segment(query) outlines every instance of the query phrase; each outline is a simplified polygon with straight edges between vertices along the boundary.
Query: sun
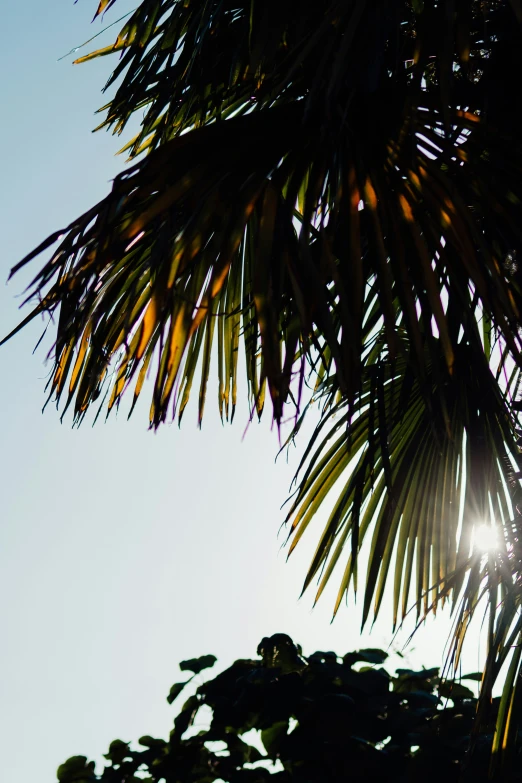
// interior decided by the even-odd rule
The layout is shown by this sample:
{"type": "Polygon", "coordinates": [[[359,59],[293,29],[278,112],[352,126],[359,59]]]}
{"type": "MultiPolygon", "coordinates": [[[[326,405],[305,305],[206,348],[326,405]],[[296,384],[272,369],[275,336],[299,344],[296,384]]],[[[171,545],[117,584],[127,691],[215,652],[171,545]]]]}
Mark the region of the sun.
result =
{"type": "Polygon", "coordinates": [[[474,547],[478,550],[485,553],[498,550],[500,546],[500,540],[498,528],[490,524],[478,524],[474,529],[473,540],[474,547]]]}

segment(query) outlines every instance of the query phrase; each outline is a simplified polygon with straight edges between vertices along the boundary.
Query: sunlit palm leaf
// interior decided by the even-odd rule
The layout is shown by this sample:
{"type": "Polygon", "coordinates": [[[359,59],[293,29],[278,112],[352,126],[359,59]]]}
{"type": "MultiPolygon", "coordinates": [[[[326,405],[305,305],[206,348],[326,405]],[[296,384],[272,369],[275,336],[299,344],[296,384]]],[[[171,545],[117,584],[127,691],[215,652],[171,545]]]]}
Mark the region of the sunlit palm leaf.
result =
{"type": "MultiPolygon", "coordinates": [[[[367,539],[371,536],[364,600],[363,622],[368,616],[373,601],[375,615],[379,609],[390,566],[394,572],[394,622],[403,619],[411,603],[410,581],[416,582],[412,593],[419,617],[436,605],[438,593],[451,576],[453,592],[459,594],[470,555],[474,528],[488,520],[491,506],[497,519],[508,521],[513,510],[508,488],[515,472],[511,455],[517,455],[515,419],[507,415],[504,398],[482,354],[474,354],[464,342],[457,346],[451,391],[444,393],[438,388],[442,378],[443,352],[438,339],[439,367],[430,366],[426,380],[431,392],[426,396],[403,358],[392,361],[386,350],[383,335],[378,335],[366,360],[361,392],[351,409],[344,400],[326,408],[318,430],[304,454],[298,490],[287,517],[291,521],[292,551],[326,497],[333,491],[336,498],[305,581],[305,588],[319,575],[318,599],[341,556],[347,561],[341,581],[335,612],[353,579],[356,555],[367,539]]],[[[337,385],[333,376],[319,395],[331,400],[337,385]]]]}
{"type": "MultiPolygon", "coordinates": [[[[504,779],[517,766],[513,755],[514,741],[518,732],[522,713],[522,663],[521,659],[522,641],[522,551],[521,547],[522,533],[522,493],[519,481],[520,474],[514,474],[509,482],[508,491],[514,516],[510,519],[502,519],[502,524],[498,526],[497,546],[486,554],[477,549],[473,552],[467,565],[466,583],[456,618],[450,661],[456,667],[459,662],[467,629],[480,607],[485,609],[488,631],[488,654],[483,676],[475,732],[476,736],[496,723],[492,744],[491,775],[504,779]],[[498,706],[498,713],[495,721],[496,707],[492,698],[493,687],[498,681],[502,671],[505,677],[498,706]]],[[[451,590],[456,579],[462,579],[456,574],[447,581],[446,589],[451,590]]]]}

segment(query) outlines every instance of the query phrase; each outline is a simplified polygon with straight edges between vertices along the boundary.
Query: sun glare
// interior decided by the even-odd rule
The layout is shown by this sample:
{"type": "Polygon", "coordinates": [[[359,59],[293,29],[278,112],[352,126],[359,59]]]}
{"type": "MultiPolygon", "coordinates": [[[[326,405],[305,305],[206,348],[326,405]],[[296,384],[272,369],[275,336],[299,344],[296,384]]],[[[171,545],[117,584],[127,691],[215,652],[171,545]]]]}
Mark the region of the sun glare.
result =
{"type": "Polygon", "coordinates": [[[499,533],[497,528],[490,524],[481,524],[475,527],[473,539],[475,548],[484,553],[493,551],[498,549],[500,544],[499,533]]]}

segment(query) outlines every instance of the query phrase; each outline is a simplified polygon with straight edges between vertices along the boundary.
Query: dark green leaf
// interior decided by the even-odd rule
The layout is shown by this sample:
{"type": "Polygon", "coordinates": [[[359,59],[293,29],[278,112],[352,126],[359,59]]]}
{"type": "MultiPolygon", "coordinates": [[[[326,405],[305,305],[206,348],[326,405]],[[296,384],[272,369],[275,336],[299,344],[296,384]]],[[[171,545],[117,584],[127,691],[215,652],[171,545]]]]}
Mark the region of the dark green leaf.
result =
{"type": "Polygon", "coordinates": [[[183,661],[179,664],[179,668],[183,671],[190,671],[196,674],[198,674],[205,669],[210,668],[214,665],[217,659],[212,655],[205,655],[198,658],[183,661]]]}
{"type": "Polygon", "coordinates": [[[279,721],[268,728],[261,731],[261,739],[264,746],[269,757],[276,758],[281,746],[281,742],[287,735],[289,726],[288,721],[279,721]]]}
{"type": "Polygon", "coordinates": [[[186,685],[190,682],[192,678],[191,678],[185,682],[177,683],[173,684],[167,697],[168,704],[172,704],[177,697],[183,690],[186,685]]]}

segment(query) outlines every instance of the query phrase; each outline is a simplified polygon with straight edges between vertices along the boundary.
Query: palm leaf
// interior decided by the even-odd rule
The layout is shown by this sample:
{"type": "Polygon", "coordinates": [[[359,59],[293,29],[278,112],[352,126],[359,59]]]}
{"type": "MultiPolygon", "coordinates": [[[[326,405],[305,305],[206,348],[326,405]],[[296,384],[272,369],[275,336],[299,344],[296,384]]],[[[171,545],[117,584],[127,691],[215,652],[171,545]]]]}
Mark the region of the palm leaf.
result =
{"type": "MultiPolygon", "coordinates": [[[[328,520],[305,581],[305,590],[325,565],[330,578],[329,558],[339,560],[338,541],[357,531],[356,555],[371,534],[364,600],[363,623],[369,615],[373,601],[375,615],[379,608],[396,543],[394,603],[395,623],[402,604],[402,620],[410,604],[410,574],[413,563],[406,559],[406,552],[416,552],[417,581],[414,593],[418,616],[435,607],[440,589],[469,558],[474,529],[489,519],[490,498],[498,517],[506,511],[505,488],[513,479],[512,456],[517,454],[515,418],[506,414],[505,399],[483,355],[475,355],[463,342],[457,346],[451,394],[438,389],[441,373],[428,365],[427,395],[404,358],[390,359],[384,331],[372,339],[378,349],[370,352],[364,368],[361,393],[350,408],[346,400],[327,406],[317,432],[305,451],[298,488],[286,520],[291,521],[292,550],[327,494],[335,488],[339,495],[328,520]],[[347,476],[345,466],[352,464],[352,469],[347,476]],[[428,598],[433,586],[433,602],[428,598]]],[[[332,376],[319,393],[330,401],[335,398],[336,379],[332,376]]],[[[443,343],[438,339],[439,367],[445,363],[443,343]]],[[[342,577],[343,594],[348,592],[351,570],[342,577]]],[[[451,586],[455,596],[461,591],[457,578],[451,586]]],[[[325,587],[324,576],[319,588],[319,595],[325,587]]],[[[404,332],[399,339],[407,342],[404,332]]]]}
{"type": "MultiPolygon", "coordinates": [[[[112,408],[139,370],[153,342],[161,353],[154,386],[151,421],[154,426],[165,420],[179,377],[195,375],[196,357],[187,358],[188,345],[203,347],[202,331],[218,296],[220,303],[213,316],[225,321],[217,339],[225,360],[220,406],[227,407],[236,372],[238,317],[246,308],[261,347],[259,388],[266,377],[278,421],[289,390],[294,352],[299,343],[307,346],[315,327],[324,336],[335,365],[341,392],[351,401],[361,386],[362,306],[366,281],[373,279],[391,353],[396,353],[395,324],[398,302],[411,343],[409,362],[418,378],[426,377],[426,337],[435,322],[447,365],[439,370],[450,377],[460,328],[476,350],[483,350],[473,322],[468,290],[470,284],[518,363],[516,328],[521,307],[516,271],[503,263],[519,242],[520,154],[514,148],[509,170],[488,178],[488,169],[508,142],[500,127],[484,122],[480,114],[485,98],[482,82],[466,76],[460,54],[449,47],[438,55],[442,71],[451,63],[456,75],[451,89],[439,79],[428,56],[431,44],[426,25],[443,26],[442,8],[413,13],[408,5],[380,19],[372,3],[332,2],[318,26],[314,11],[305,12],[296,27],[290,3],[274,8],[256,3],[230,10],[226,4],[146,0],[128,20],[114,44],[123,57],[111,81],[122,77],[106,121],[120,131],[134,111],[149,105],[133,156],[153,134],[148,157],[117,177],[111,194],[65,230],[60,246],[35,280],[32,293],[40,298],[36,312],[61,308],[52,393],[62,398],[75,351],[90,334],[68,394],[75,397],[75,417],[81,417],[107,378],[113,378],[112,408]],[[458,314],[449,325],[440,293],[443,289],[458,314]],[[251,280],[239,306],[237,285],[241,277],[251,280]],[[289,328],[291,336],[284,368],[280,356],[289,328]],[[352,80],[356,61],[358,76],[347,94],[343,85],[352,80]],[[385,48],[397,33],[400,42],[385,48]],[[241,115],[225,119],[228,109],[241,115]],[[301,222],[296,234],[295,209],[301,222]]],[[[463,15],[475,59],[493,62],[497,50],[482,48],[482,15],[463,15]]],[[[499,10],[492,4],[490,23],[500,24],[499,10]]],[[[184,409],[193,380],[183,388],[184,409]]]]}

